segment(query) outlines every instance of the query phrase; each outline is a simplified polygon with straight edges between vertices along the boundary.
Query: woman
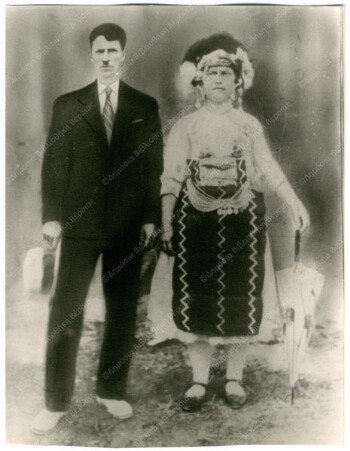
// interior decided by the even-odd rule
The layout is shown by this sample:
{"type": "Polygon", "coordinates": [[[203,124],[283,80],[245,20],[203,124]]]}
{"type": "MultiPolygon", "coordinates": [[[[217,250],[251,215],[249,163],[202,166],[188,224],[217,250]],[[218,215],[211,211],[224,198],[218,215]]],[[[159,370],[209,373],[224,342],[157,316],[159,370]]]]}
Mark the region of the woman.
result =
{"type": "Polygon", "coordinates": [[[208,383],[211,358],[215,344],[221,343],[228,344],[225,393],[227,403],[233,408],[241,408],[247,397],[241,382],[248,342],[257,338],[262,320],[264,283],[267,270],[265,256],[268,244],[266,234],[264,192],[270,188],[290,207],[296,227],[304,231],[309,225],[308,214],[271,154],[264,137],[262,125],[253,117],[241,110],[242,93],[252,85],[254,71],[242,44],[226,33],[219,33],[195,43],[186,54],[180,72],[180,85],[193,87],[197,93],[196,111],[180,119],[171,130],[167,142],[162,179],[162,248],[166,253],[175,255],[172,280],[173,292],[172,301],[173,317],[177,330],[177,337],[187,344],[193,372],[193,384],[185,394],[181,405],[184,411],[198,410],[204,402],[208,383]]]}

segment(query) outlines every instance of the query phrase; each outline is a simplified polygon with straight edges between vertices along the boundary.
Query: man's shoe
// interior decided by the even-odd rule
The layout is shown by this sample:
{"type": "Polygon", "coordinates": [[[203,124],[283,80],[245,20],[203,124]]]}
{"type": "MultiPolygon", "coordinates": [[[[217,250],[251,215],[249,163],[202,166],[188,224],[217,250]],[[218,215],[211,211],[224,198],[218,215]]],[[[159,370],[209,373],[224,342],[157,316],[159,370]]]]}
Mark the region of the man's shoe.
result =
{"type": "Polygon", "coordinates": [[[110,414],[116,418],[121,419],[125,419],[129,418],[133,416],[133,411],[131,405],[124,400],[117,400],[111,399],[101,398],[97,396],[97,402],[104,405],[107,409],[110,414]]]}
{"type": "Polygon", "coordinates": [[[50,411],[44,408],[36,415],[32,423],[31,428],[32,432],[39,435],[44,435],[48,433],[55,428],[55,427],[63,416],[68,413],[65,411],[50,411]]]}
{"type": "Polygon", "coordinates": [[[191,386],[186,392],[182,399],[181,399],[179,404],[181,408],[184,412],[194,412],[200,410],[204,402],[206,397],[207,385],[202,383],[194,382],[191,386]],[[204,392],[203,390],[204,387],[204,392]]]}
{"type": "Polygon", "coordinates": [[[233,409],[238,409],[242,407],[246,403],[247,399],[247,395],[242,386],[240,380],[232,379],[226,379],[225,392],[226,392],[225,397],[226,403],[233,409]]]}

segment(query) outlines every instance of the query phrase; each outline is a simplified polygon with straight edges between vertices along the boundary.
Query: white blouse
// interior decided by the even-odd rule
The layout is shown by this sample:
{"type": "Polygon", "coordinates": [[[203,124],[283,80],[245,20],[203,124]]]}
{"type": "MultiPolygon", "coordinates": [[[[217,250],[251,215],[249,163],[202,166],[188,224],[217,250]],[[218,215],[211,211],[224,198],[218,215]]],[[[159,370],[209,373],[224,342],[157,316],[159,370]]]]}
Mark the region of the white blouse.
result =
{"type": "Polygon", "coordinates": [[[234,156],[241,155],[245,161],[247,177],[252,189],[263,192],[268,188],[280,195],[289,204],[294,202],[297,198],[279,165],[271,153],[265,138],[263,128],[259,121],[250,114],[233,108],[222,114],[214,113],[203,107],[198,110],[181,118],[173,127],[169,134],[166,146],[164,160],[164,171],[161,177],[161,194],[172,194],[178,197],[182,185],[187,175],[186,170],[187,160],[198,160],[202,170],[202,182],[206,179],[218,184],[227,184],[230,177],[230,184],[235,183],[236,169],[233,164],[234,156]],[[215,168],[215,175],[219,173],[220,177],[210,176],[210,168],[215,168]]]}

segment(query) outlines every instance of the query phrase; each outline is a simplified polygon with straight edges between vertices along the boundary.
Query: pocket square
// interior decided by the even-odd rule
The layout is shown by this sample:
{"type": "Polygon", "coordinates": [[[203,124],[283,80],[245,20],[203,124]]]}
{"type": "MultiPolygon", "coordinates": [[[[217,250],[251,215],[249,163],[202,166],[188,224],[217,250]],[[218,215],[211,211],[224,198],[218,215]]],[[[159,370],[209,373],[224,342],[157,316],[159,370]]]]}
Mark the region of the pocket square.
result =
{"type": "Polygon", "coordinates": [[[133,124],[141,122],[145,119],[141,118],[138,118],[140,119],[136,119],[131,122],[133,124]]]}

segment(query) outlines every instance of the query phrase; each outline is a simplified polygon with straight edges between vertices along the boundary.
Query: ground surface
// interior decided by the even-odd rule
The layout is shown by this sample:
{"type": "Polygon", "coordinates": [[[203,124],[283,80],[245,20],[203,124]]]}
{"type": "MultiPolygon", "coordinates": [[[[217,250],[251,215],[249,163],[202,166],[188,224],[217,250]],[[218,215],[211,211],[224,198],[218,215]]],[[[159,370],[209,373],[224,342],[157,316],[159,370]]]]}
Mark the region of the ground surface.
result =
{"type": "MultiPolygon", "coordinates": [[[[134,409],[134,417],[123,422],[113,419],[102,406],[97,404],[94,394],[94,383],[102,332],[102,324],[87,323],[84,329],[78,361],[77,381],[74,400],[69,414],[49,436],[39,438],[30,432],[30,423],[33,416],[43,405],[42,389],[43,383],[42,359],[43,343],[38,338],[44,335],[47,301],[37,298],[34,303],[26,305],[26,325],[19,319],[23,314],[23,304],[13,302],[8,312],[7,325],[7,441],[13,443],[107,447],[160,446],[190,446],[248,444],[342,444],[342,346],[341,335],[333,323],[329,322],[315,328],[310,348],[305,359],[294,406],[290,405],[287,370],[282,345],[269,345],[259,344],[252,346],[244,374],[244,385],[249,395],[249,401],[241,411],[231,411],[222,400],[224,372],[222,365],[215,365],[209,393],[209,401],[200,412],[192,414],[184,413],[179,409],[178,400],[191,379],[185,347],[176,341],[154,347],[143,345],[134,357],[130,374],[129,399],[134,409]]],[[[147,334],[144,304],[141,304],[138,322],[138,340],[147,334]]],[[[222,356],[223,349],[219,348],[216,355],[217,363],[222,356]]]]}

